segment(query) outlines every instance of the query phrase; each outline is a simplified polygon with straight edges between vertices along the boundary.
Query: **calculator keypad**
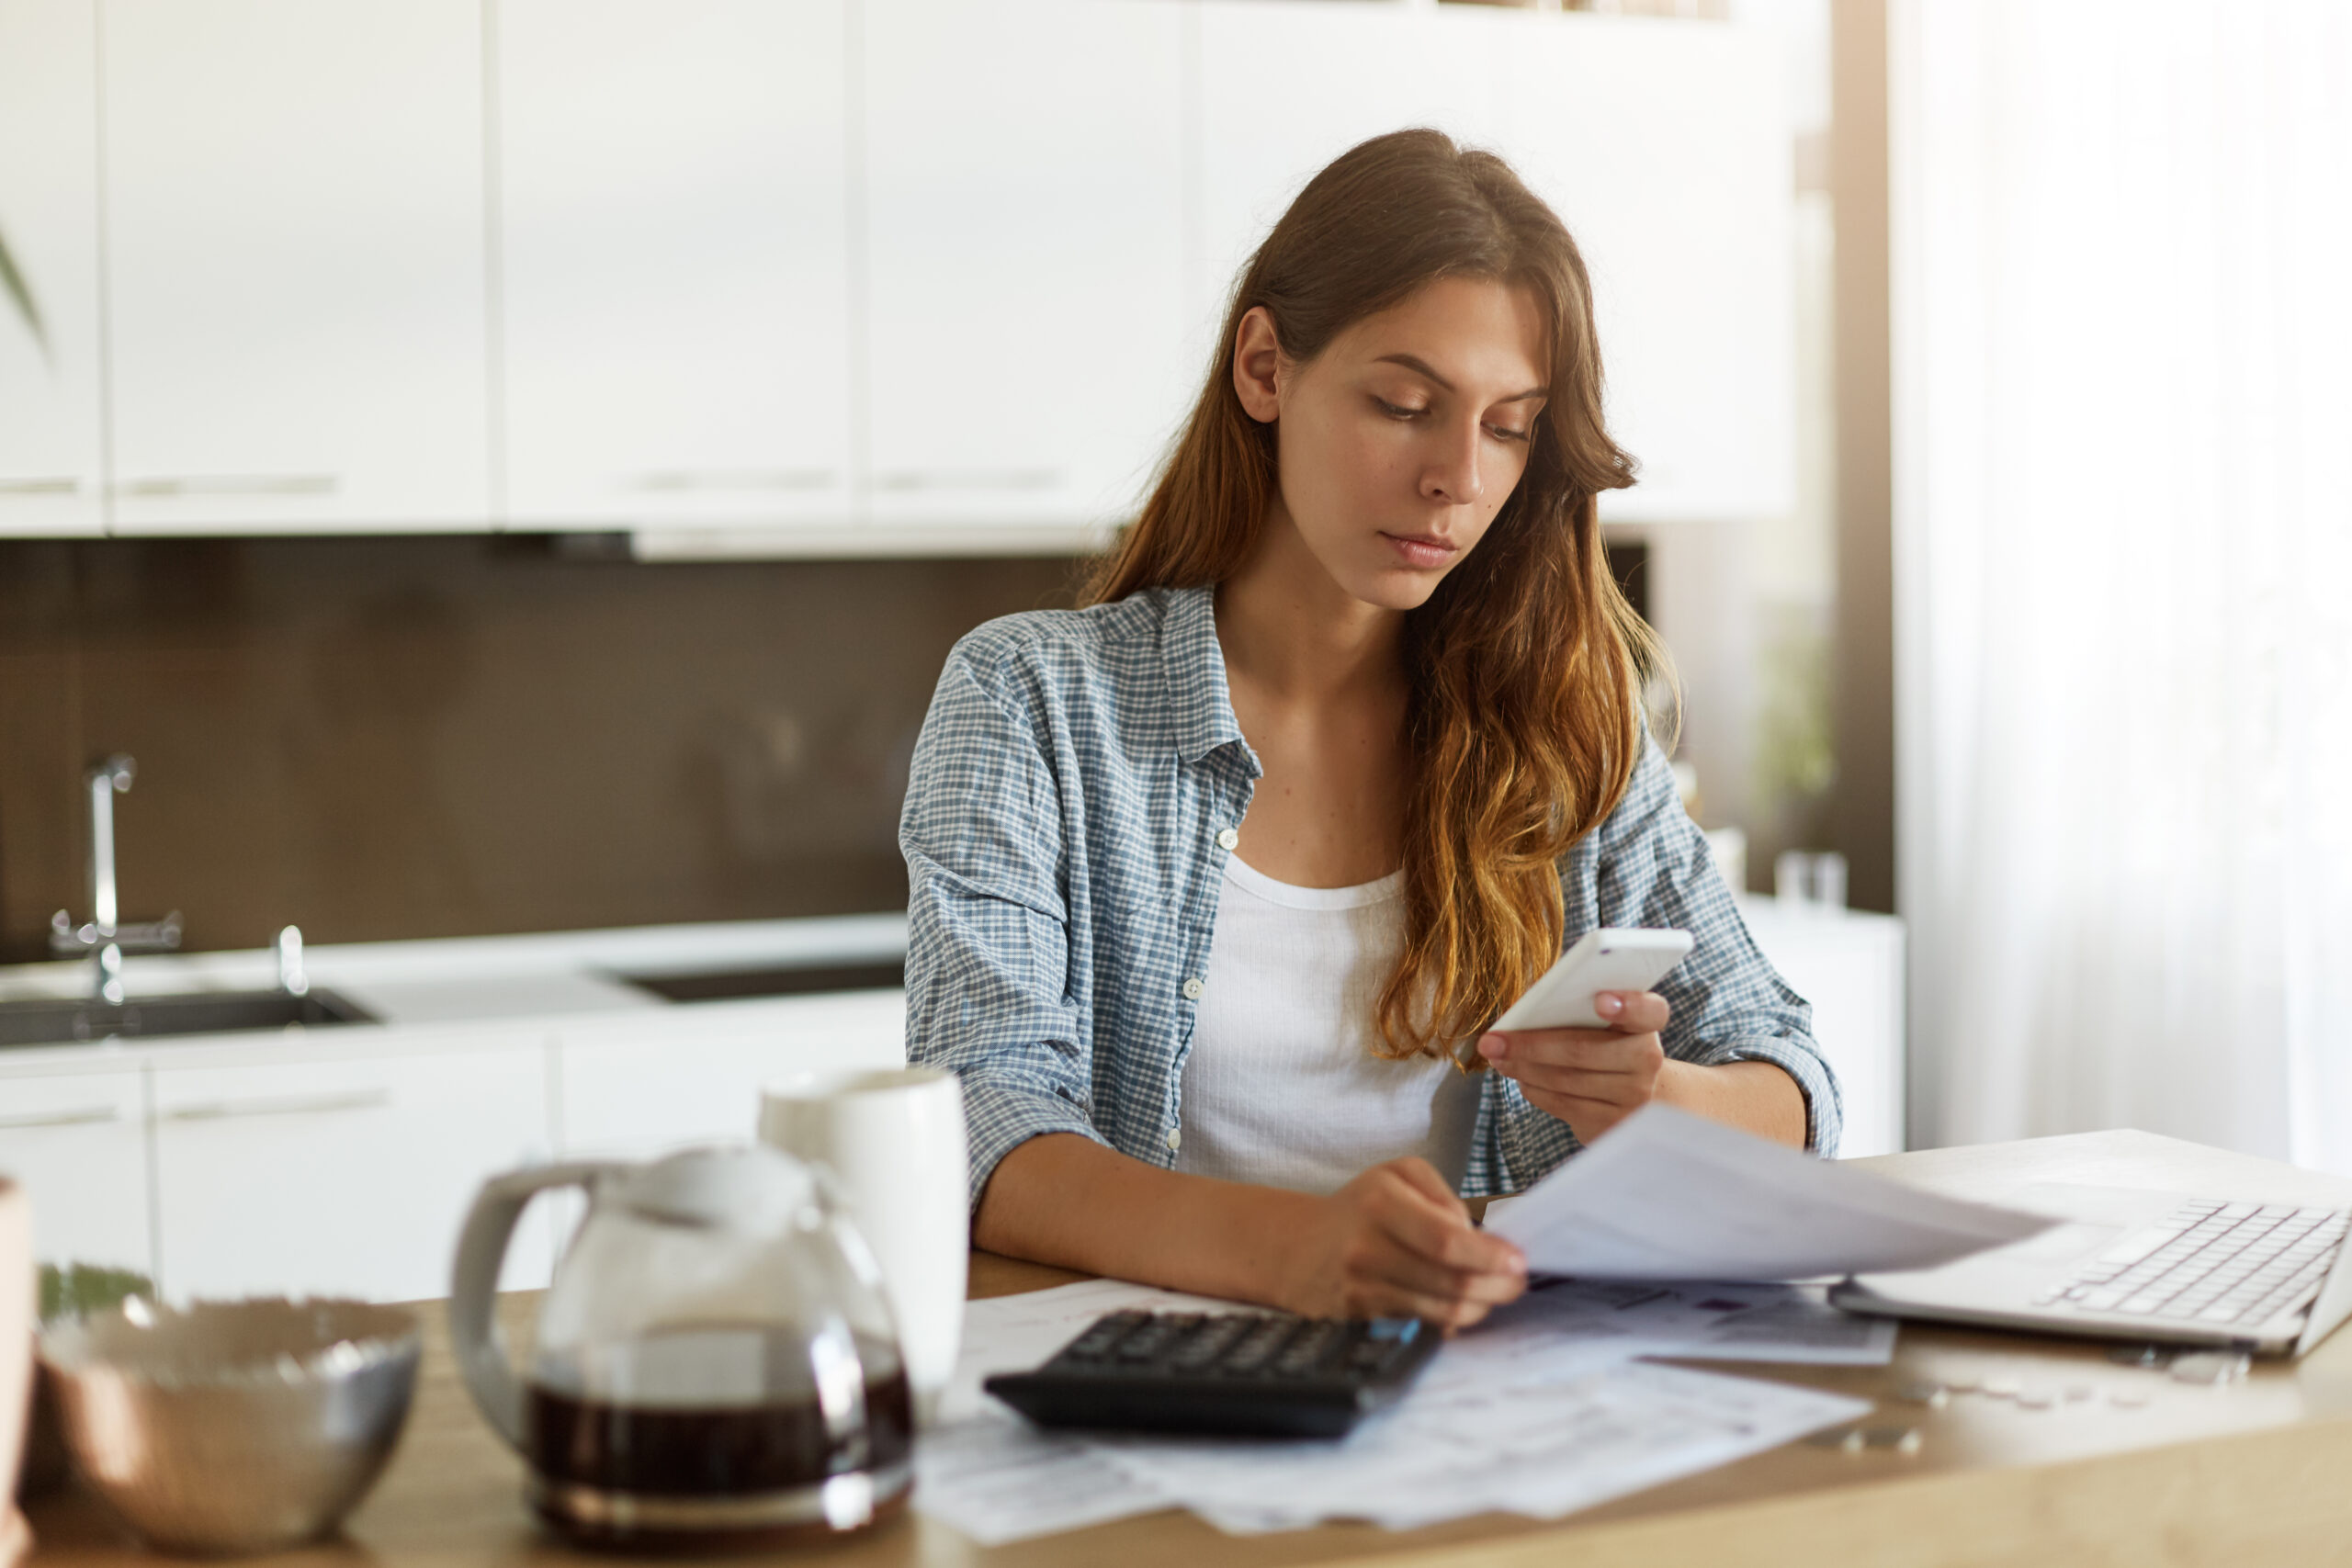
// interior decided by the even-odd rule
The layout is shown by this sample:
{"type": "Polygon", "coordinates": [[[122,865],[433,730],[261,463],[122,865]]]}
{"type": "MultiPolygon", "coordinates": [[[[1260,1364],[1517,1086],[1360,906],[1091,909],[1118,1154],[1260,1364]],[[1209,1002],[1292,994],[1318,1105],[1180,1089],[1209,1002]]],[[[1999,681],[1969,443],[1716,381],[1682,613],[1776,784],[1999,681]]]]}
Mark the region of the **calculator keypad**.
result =
{"type": "Polygon", "coordinates": [[[1100,1318],[1039,1369],[989,1379],[989,1391],[1046,1424],[1334,1435],[1363,1413],[1399,1395],[1439,1346],[1436,1331],[1414,1320],[1323,1321],[1283,1314],[1122,1312],[1100,1318]]]}

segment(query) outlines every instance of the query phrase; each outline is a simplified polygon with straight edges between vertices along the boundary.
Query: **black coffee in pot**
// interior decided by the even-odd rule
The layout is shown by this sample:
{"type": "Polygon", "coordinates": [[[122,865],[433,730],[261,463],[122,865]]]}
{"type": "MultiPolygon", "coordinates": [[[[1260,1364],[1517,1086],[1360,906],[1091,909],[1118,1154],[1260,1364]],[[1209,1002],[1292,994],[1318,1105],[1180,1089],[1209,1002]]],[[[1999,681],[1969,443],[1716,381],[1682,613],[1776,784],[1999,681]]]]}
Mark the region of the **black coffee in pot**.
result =
{"type": "Polygon", "coordinates": [[[575,1369],[552,1369],[526,1386],[524,1450],[543,1484],[535,1490],[537,1511],[556,1528],[587,1544],[650,1547],[763,1544],[795,1535],[854,1529],[895,1511],[905,1496],[912,1447],[912,1399],[895,1349],[858,1336],[855,1364],[835,1368],[829,1416],[807,1338],[767,1328],[689,1328],[648,1337],[621,1351],[628,1364],[599,1367],[597,1395],[583,1393],[575,1369]],[[842,1496],[871,1495],[872,1510],[840,1513],[842,1496]],[[863,1419],[855,1418],[842,1382],[853,1378],[862,1402],[863,1419]],[[830,1511],[825,1488],[837,1481],[830,1511]]]}

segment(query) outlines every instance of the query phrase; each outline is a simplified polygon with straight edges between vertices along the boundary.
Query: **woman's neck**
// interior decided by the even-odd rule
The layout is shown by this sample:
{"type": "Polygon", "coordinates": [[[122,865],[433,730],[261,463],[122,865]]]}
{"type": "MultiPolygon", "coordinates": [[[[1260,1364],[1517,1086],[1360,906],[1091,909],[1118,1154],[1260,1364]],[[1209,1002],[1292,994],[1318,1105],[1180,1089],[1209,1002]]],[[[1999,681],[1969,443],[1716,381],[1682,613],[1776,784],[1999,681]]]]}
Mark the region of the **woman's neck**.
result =
{"type": "Polygon", "coordinates": [[[1321,705],[1343,696],[1395,692],[1404,684],[1402,656],[1403,613],[1358,601],[1344,592],[1306,547],[1278,502],[1250,559],[1216,590],[1216,631],[1230,677],[1239,677],[1274,703],[1321,705]]]}

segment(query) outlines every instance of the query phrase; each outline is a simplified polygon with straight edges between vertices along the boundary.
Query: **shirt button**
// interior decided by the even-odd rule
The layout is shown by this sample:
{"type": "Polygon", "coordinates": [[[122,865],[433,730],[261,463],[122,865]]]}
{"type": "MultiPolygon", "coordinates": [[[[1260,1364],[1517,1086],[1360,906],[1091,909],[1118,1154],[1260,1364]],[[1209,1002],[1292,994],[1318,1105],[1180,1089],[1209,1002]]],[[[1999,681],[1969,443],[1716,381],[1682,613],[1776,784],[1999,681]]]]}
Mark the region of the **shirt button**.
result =
{"type": "Polygon", "coordinates": [[[1170,1151],[1174,1152],[1181,1149],[1182,1135],[1180,1128],[1170,1127],[1165,1134],[1165,1145],[1170,1151]]]}
{"type": "Polygon", "coordinates": [[[1216,836],[1216,842],[1223,850],[1233,851],[1238,846],[1238,830],[1229,827],[1220,830],[1216,836]]]}
{"type": "Polygon", "coordinates": [[[1183,983],[1182,988],[1182,995],[1188,999],[1197,1000],[1204,995],[1205,987],[1204,983],[1199,977],[1189,977],[1183,983]]]}

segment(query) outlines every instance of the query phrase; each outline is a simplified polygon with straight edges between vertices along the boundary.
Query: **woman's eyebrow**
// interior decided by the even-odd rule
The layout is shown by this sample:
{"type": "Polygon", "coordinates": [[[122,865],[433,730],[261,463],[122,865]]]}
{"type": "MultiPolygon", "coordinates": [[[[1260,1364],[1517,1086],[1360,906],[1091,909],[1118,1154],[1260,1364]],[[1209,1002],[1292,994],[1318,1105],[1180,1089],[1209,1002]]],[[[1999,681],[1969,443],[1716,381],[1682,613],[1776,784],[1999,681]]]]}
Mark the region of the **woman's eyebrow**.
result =
{"type": "MultiPolygon", "coordinates": [[[[1453,384],[1416,355],[1400,353],[1378,356],[1374,363],[1392,363],[1409,369],[1431,381],[1449,393],[1457,390],[1453,384]]],[[[1548,388],[1538,387],[1497,400],[1500,402],[1513,402],[1548,397],[1548,388]]]]}

